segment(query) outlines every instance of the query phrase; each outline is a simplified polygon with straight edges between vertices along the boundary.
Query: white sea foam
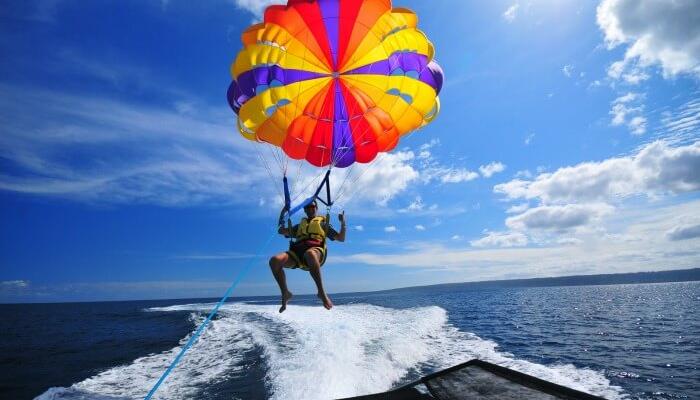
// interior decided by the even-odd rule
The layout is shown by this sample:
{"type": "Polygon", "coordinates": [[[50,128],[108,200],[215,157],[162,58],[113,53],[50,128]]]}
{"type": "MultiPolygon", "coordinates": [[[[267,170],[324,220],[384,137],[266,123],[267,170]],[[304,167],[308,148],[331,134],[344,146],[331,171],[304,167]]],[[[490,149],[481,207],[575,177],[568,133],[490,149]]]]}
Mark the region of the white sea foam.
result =
{"type": "MultiPolygon", "coordinates": [[[[194,397],[209,385],[222,381],[244,368],[243,353],[257,346],[262,350],[267,369],[266,384],[272,399],[331,399],[388,390],[409,372],[424,366],[431,366],[436,370],[472,359],[478,358],[561,384],[611,399],[625,398],[621,389],[611,385],[602,372],[565,365],[547,366],[517,359],[509,354],[499,351],[496,343],[459,330],[448,324],[446,311],[438,307],[424,307],[399,310],[364,304],[339,305],[329,312],[320,307],[293,306],[280,315],[277,306],[233,303],[222,307],[219,318],[213,322],[158,391],[156,398],[173,399],[194,397]]],[[[166,352],[136,359],[130,364],[113,368],[66,388],[52,388],[38,399],[142,398],[181,348],[179,346],[166,352]]],[[[194,311],[193,318],[202,319],[202,315],[211,309],[212,304],[194,304],[150,309],[154,311],[194,311]]],[[[189,338],[182,338],[181,345],[189,338]]]]}

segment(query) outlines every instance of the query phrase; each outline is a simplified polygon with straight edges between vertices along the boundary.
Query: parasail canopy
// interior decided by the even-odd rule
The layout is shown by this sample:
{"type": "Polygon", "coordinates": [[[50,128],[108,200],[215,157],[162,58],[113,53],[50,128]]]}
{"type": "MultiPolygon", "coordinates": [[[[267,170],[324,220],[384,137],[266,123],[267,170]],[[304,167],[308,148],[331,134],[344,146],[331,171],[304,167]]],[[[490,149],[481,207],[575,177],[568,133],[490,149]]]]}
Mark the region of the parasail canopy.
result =
{"type": "Polygon", "coordinates": [[[433,60],[434,47],[417,26],[417,16],[406,8],[392,8],[390,0],[289,0],[287,5],[268,6],[264,14],[264,22],[251,26],[242,33],[243,46],[231,68],[232,80],[227,93],[229,104],[238,116],[238,129],[245,138],[278,146],[290,158],[300,160],[304,159],[315,166],[347,167],[356,162],[367,163],[373,160],[379,152],[388,152],[396,146],[402,136],[432,121],[439,111],[439,94],[443,80],[443,71],[433,60]]]}

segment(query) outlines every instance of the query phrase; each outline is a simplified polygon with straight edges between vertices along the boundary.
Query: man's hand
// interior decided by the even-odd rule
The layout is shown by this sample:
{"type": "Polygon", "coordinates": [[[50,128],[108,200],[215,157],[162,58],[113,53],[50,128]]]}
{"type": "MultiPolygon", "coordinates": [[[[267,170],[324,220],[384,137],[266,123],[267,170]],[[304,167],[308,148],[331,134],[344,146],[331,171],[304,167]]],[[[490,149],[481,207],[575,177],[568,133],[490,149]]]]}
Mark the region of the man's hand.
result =
{"type": "Polygon", "coordinates": [[[339,215],[338,213],[338,218],[342,226],[343,225],[346,223],[346,222],[344,214],[344,211],[342,211],[339,215]]]}
{"type": "Polygon", "coordinates": [[[286,204],[282,209],[280,213],[278,221],[278,225],[279,227],[283,227],[284,225],[284,217],[285,213],[289,210],[286,204]]]}

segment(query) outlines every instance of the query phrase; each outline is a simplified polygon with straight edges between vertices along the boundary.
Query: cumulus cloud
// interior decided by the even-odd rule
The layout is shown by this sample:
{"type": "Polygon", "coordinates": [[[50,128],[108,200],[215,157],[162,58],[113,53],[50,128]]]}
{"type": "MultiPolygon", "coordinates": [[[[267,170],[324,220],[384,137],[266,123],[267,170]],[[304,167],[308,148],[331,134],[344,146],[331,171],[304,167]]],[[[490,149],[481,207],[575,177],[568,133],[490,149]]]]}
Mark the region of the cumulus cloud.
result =
{"type": "Polygon", "coordinates": [[[659,65],[665,77],[684,73],[700,76],[700,13],[700,9],[696,0],[678,0],[674,1],[660,0],[603,0],[597,8],[597,22],[604,35],[608,47],[612,48],[622,45],[627,46],[623,59],[612,64],[609,70],[610,76],[624,79],[631,83],[637,83],[647,77],[642,68],[659,65]]]}
{"type": "Polygon", "coordinates": [[[679,193],[700,190],[700,141],[684,146],[672,147],[661,140],[644,146],[638,153],[630,156],[612,158],[599,162],[586,162],[574,166],[561,168],[551,173],[542,173],[532,180],[517,179],[495,186],[493,191],[504,195],[509,199],[537,199],[544,203],[568,203],[606,201],[611,199],[638,195],[655,196],[666,192],[679,193]]]}
{"type": "MultiPolygon", "coordinates": [[[[419,171],[411,165],[411,161],[416,157],[412,151],[397,151],[392,153],[384,153],[371,164],[364,164],[354,167],[352,171],[342,172],[336,178],[339,182],[345,180],[342,174],[347,173],[352,174],[346,181],[346,190],[351,192],[351,196],[357,201],[370,201],[384,206],[394,197],[405,190],[409,184],[419,178],[419,171]]],[[[343,200],[348,202],[348,196],[343,200]]]]}
{"type": "Polygon", "coordinates": [[[360,231],[364,231],[364,226],[362,225],[357,225],[353,228],[355,228],[355,230],[360,231]]]}
{"type": "Polygon", "coordinates": [[[696,238],[700,237],[700,223],[695,223],[693,224],[685,224],[676,226],[666,232],[666,236],[669,240],[674,241],[684,240],[696,238]]]}
{"type": "Polygon", "coordinates": [[[503,18],[508,22],[510,23],[514,21],[517,15],[517,13],[519,8],[519,4],[516,3],[512,5],[503,13],[503,18]]]}
{"type": "Polygon", "coordinates": [[[392,225],[390,226],[388,226],[384,227],[384,231],[387,232],[395,232],[399,229],[395,228],[397,227],[392,225]]]}
{"type": "MultiPolygon", "coordinates": [[[[480,177],[479,173],[470,169],[462,167],[446,166],[436,160],[430,150],[434,147],[440,144],[439,140],[434,139],[429,142],[422,145],[418,148],[419,154],[416,158],[416,164],[420,177],[420,181],[425,184],[437,181],[444,184],[449,184],[466,182],[474,180],[480,177]]],[[[491,168],[494,166],[481,166],[491,168]]]]}
{"type": "Polygon", "coordinates": [[[530,203],[523,203],[515,205],[514,205],[510,207],[505,212],[511,214],[516,213],[520,213],[528,209],[530,205],[528,204],[530,203]]]}
{"type": "Polygon", "coordinates": [[[534,207],[518,215],[510,217],[506,219],[506,225],[513,230],[546,230],[563,231],[586,225],[599,220],[602,216],[610,214],[614,209],[613,207],[604,203],[597,203],[595,204],[572,204],[534,207]]]}
{"type": "Polygon", "coordinates": [[[417,224],[416,226],[415,224],[415,229],[419,231],[424,231],[426,229],[425,226],[421,225],[422,224],[417,224]]]}
{"type": "Polygon", "coordinates": [[[488,178],[497,173],[501,172],[505,170],[506,166],[500,162],[492,162],[486,165],[482,165],[478,168],[480,172],[483,177],[488,178]]]}
{"type": "Polygon", "coordinates": [[[489,232],[487,231],[485,236],[477,240],[470,241],[471,246],[480,248],[485,247],[502,247],[506,248],[513,247],[520,247],[528,245],[528,239],[526,235],[521,232],[508,231],[502,232],[489,232]]]}
{"type": "Polygon", "coordinates": [[[485,240],[476,246],[463,247],[454,242],[449,245],[434,243],[417,243],[408,251],[404,250],[392,253],[357,253],[347,256],[337,256],[334,261],[375,265],[390,265],[402,268],[425,268],[449,271],[449,276],[456,280],[478,280],[500,278],[548,276],[662,270],[697,267],[700,257],[700,249],[689,247],[687,241],[669,241],[663,234],[680,221],[700,215],[700,201],[696,200],[684,204],[656,205],[651,208],[620,208],[605,221],[606,236],[593,231],[585,235],[575,235],[570,232],[554,240],[540,243],[536,246],[526,247],[527,235],[521,232],[511,232],[512,236],[509,241],[509,232],[487,232],[485,237],[493,237],[491,241],[485,240]]]}
{"type": "Polygon", "coordinates": [[[646,132],[646,118],[641,115],[643,108],[641,101],[644,96],[637,93],[630,92],[617,98],[612,102],[610,114],[612,118],[611,124],[615,126],[622,125],[626,125],[634,135],[639,135],[646,132]]]}

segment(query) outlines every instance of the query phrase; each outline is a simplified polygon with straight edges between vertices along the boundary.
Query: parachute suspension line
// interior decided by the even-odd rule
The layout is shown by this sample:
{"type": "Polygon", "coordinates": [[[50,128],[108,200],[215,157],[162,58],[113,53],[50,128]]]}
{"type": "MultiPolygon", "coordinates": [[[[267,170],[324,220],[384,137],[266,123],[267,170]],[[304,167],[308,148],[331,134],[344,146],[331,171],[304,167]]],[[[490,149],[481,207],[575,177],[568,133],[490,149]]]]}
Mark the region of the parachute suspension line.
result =
{"type": "Polygon", "coordinates": [[[295,177],[293,182],[292,180],[292,185],[291,190],[292,188],[292,193],[296,193],[293,191],[299,186],[297,182],[300,179],[302,167],[304,164],[304,162],[300,160],[296,163],[298,164],[297,171],[295,177]]]}
{"type": "Polygon", "coordinates": [[[265,142],[265,147],[267,148],[269,153],[271,154],[275,161],[280,171],[280,172],[284,171],[283,161],[280,158],[277,150],[271,147],[273,146],[266,143],[265,142]]]}
{"type": "MultiPolygon", "coordinates": [[[[355,187],[355,183],[372,167],[368,166],[364,170],[351,181],[349,187],[355,187]]],[[[378,164],[384,157],[386,153],[382,153],[377,156],[373,164],[378,164]]],[[[354,197],[358,190],[352,190],[350,195],[351,196],[347,198],[346,203],[350,201],[354,197]]],[[[342,192],[336,195],[336,201],[338,201],[342,196],[346,194],[347,190],[343,190],[342,192]]]]}
{"type": "Polygon", "coordinates": [[[277,182],[271,169],[259,146],[258,147],[256,143],[253,143],[253,148],[254,146],[257,152],[260,163],[263,164],[263,165],[267,172],[270,179],[273,184],[273,187],[275,187],[278,193],[278,194],[283,195],[282,194],[277,186],[277,182]]]}
{"type": "Polygon", "coordinates": [[[341,183],[338,187],[336,191],[336,200],[340,197],[344,189],[344,186],[350,176],[351,176],[354,169],[356,163],[352,163],[345,171],[345,175],[341,183]]]}
{"type": "Polygon", "coordinates": [[[249,272],[254,262],[267,247],[276,233],[276,229],[273,229],[266,241],[260,246],[255,254],[245,265],[241,271],[236,277],[223,296],[210,312],[207,317],[199,326],[171,363],[145,397],[144,400],[151,400],[158,389],[184,356],[187,351],[192,347],[218,312],[237,286],[249,272]]]}
{"type": "Polygon", "coordinates": [[[296,201],[308,188],[312,186],[312,184],[317,187],[320,185],[319,180],[324,173],[324,171],[321,171],[316,175],[309,180],[306,184],[292,199],[292,201],[296,201]]]}

